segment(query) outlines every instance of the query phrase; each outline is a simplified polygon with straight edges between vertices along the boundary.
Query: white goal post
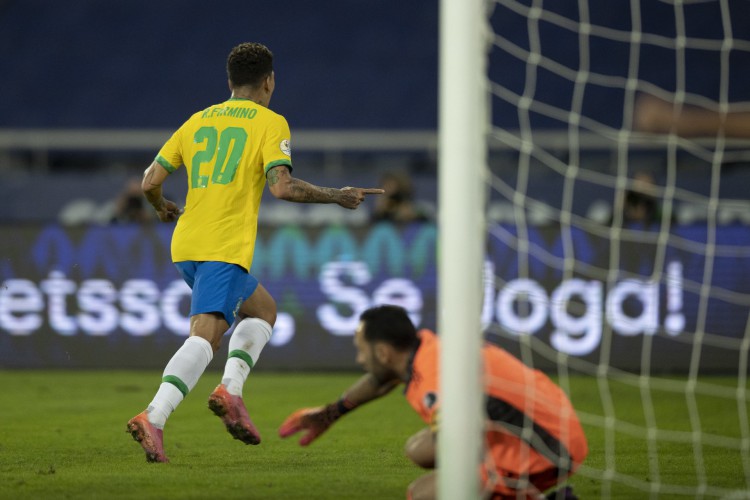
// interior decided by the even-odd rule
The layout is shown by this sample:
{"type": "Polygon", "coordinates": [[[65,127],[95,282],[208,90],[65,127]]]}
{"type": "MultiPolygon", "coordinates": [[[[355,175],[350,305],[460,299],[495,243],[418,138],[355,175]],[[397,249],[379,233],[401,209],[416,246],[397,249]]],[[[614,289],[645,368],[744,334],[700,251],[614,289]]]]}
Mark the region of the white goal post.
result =
{"type": "Polygon", "coordinates": [[[440,364],[441,409],[438,439],[438,497],[445,500],[479,498],[479,467],[481,451],[483,421],[480,350],[482,338],[481,331],[482,277],[486,228],[484,199],[487,146],[486,136],[487,124],[485,89],[485,3],[481,0],[440,0],[439,108],[438,261],[438,332],[442,340],[440,364]]]}

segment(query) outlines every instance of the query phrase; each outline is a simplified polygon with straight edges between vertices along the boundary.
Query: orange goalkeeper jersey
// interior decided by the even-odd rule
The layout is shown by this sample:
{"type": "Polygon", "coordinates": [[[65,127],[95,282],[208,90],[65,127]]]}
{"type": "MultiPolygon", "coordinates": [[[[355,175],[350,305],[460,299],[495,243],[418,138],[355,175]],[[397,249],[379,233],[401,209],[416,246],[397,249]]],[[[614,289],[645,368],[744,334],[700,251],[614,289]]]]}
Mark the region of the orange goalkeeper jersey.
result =
{"type": "MultiPolygon", "coordinates": [[[[496,490],[507,492],[504,478],[515,478],[557,469],[563,478],[571,473],[585,460],[588,450],[585,435],[571,403],[563,391],[542,372],[530,368],[502,348],[486,343],[482,349],[486,406],[486,421],[485,444],[487,452],[483,472],[485,479],[496,485],[496,490]]],[[[404,391],[408,401],[426,423],[436,430],[440,405],[439,389],[439,338],[430,330],[420,330],[420,344],[411,362],[411,376],[404,391]]]]}

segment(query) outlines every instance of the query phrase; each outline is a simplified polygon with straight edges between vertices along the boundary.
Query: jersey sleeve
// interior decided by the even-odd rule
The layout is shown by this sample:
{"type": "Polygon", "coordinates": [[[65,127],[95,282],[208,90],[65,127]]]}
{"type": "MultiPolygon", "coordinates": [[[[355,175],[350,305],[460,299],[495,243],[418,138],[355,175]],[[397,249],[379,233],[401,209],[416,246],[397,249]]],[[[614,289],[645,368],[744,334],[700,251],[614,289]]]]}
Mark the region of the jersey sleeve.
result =
{"type": "Polygon", "coordinates": [[[437,431],[441,404],[438,385],[439,375],[438,361],[439,357],[438,345],[436,336],[430,330],[420,330],[418,334],[420,338],[420,345],[412,361],[412,376],[407,388],[406,397],[410,404],[423,420],[433,431],[437,431]]]}
{"type": "Polygon", "coordinates": [[[289,126],[286,120],[283,116],[278,115],[276,120],[269,126],[264,143],[262,153],[262,157],[265,175],[272,168],[280,165],[284,165],[288,166],[290,171],[292,170],[290,136],[290,131],[289,126]]]}
{"type": "Polygon", "coordinates": [[[170,173],[171,173],[178,169],[184,163],[181,138],[184,126],[177,130],[163,146],[154,160],[158,163],[170,173]]]}

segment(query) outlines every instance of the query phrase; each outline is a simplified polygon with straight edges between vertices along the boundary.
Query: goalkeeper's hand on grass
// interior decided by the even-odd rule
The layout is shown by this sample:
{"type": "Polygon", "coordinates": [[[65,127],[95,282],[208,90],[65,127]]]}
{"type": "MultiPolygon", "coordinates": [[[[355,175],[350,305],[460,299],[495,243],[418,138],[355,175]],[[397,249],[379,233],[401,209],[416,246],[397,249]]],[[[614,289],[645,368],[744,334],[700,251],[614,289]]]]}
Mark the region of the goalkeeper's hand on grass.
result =
{"type": "Polygon", "coordinates": [[[306,408],[300,409],[291,414],[282,424],[279,429],[279,434],[283,439],[301,431],[306,431],[298,443],[302,446],[307,446],[330,427],[342,414],[339,403],[333,403],[328,405],[312,408],[306,408]]]}

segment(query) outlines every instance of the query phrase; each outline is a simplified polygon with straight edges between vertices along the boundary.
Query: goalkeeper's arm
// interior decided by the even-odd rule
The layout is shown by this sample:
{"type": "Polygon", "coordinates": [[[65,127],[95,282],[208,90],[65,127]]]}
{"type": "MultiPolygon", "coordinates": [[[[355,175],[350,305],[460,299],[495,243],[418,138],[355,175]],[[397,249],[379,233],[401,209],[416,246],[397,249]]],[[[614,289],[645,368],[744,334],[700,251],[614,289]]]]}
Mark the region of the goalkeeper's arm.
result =
{"type": "Polygon", "coordinates": [[[344,393],[339,400],[324,406],[300,409],[291,414],[282,424],[279,429],[279,436],[288,437],[300,431],[307,431],[300,440],[300,445],[306,446],[328,429],[335,421],[348,412],[363,404],[383,396],[388,393],[401,382],[397,378],[387,382],[380,382],[370,373],[364,375],[348,389],[344,393]]]}

